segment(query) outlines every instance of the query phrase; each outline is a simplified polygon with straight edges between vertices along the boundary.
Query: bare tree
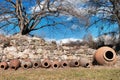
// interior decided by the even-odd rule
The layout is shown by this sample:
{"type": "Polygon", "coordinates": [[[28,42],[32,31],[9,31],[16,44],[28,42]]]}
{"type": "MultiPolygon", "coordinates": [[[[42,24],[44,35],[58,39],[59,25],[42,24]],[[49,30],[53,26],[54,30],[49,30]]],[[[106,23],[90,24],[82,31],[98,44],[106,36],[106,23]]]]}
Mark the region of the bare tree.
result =
{"type": "Polygon", "coordinates": [[[0,28],[4,28],[12,26],[14,27],[11,29],[16,29],[14,28],[18,27],[20,31],[20,34],[25,35],[31,32],[31,31],[38,30],[45,27],[51,27],[59,24],[63,25],[67,22],[60,20],[62,21],[58,20],[54,19],[54,18],[58,18],[63,15],[65,16],[66,15],[70,15],[75,17],[80,18],[87,21],[87,17],[86,19],[85,16],[77,11],[74,6],[75,5],[73,5],[68,1],[70,0],[2,0],[4,1],[0,1],[0,28]],[[38,25],[44,21],[45,20],[43,19],[47,19],[46,22],[47,22],[46,24],[38,25]],[[50,18],[51,16],[52,18],[50,18]]]}
{"type": "Polygon", "coordinates": [[[101,31],[105,29],[104,28],[108,26],[108,29],[112,29],[115,30],[110,32],[113,33],[113,32],[119,34],[119,41],[120,39],[120,0],[89,0],[86,5],[87,5],[88,8],[90,8],[92,9],[89,9],[88,14],[91,16],[89,17],[94,16],[95,16],[96,19],[92,21],[91,22],[89,26],[89,27],[93,25],[99,23],[97,24],[101,24],[99,26],[101,30],[101,31]],[[113,24],[117,24],[118,25],[118,29],[116,30],[113,29],[115,28],[111,28],[113,24]],[[103,24],[105,23],[108,25],[106,26],[102,26],[102,24],[103,24]]]}
{"type": "Polygon", "coordinates": [[[120,0],[88,0],[87,4],[86,2],[86,6],[88,9],[89,7],[88,14],[91,20],[89,25],[88,27],[89,29],[92,25],[93,28],[93,25],[97,25],[98,23],[98,26],[97,26],[100,31],[99,34],[103,35],[103,38],[99,37],[99,41],[96,43],[101,45],[99,47],[106,45],[106,41],[107,43],[107,45],[114,48],[117,52],[118,51],[120,50],[120,45],[119,47],[120,43],[120,0]],[[109,34],[111,38],[109,41],[108,38],[106,39],[105,36],[106,38],[108,34],[109,37],[109,34]],[[95,19],[91,19],[91,17],[93,18],[95,19]],[[107,31],[104,30],[106,29],[107,31]],[[106,40],[104,40],[105,38],[106,40]],[[110,41],[111,39],[111,43],[110,41]]]}

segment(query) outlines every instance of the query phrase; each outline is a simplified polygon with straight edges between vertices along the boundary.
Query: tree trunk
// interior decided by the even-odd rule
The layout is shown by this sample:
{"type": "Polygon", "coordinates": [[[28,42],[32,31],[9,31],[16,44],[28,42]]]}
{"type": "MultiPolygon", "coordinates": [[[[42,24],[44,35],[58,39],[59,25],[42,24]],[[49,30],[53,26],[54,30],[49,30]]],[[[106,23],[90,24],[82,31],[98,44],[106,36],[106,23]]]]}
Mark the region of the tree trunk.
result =
{"type": "Polygon", "coordinates": [[[118,42],[120,42],[120,23],[118,22],[119,34],[118,32],[119,37],[118,38],[118,42]]]}
{"type": "Polygon", "coordinates": [[[27,26],[23,26],[25,27],[21,28],[20,33],[22,35],[28,35],[30,31],[27,26]]]}

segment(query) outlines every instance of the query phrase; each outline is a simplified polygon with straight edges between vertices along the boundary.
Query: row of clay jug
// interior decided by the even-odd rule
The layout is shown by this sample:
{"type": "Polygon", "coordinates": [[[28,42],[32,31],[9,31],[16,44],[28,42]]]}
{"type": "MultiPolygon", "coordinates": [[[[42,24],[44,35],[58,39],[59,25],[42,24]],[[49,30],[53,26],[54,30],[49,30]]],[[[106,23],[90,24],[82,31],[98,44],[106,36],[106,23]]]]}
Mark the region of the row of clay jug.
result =
{"type": "Polygon", "coordinates": [[[51,67],[55,69],[62,67],[60,68],[71,67],[80,67],[78,66],[87,67],[91,67],[89,66],[93,64],[106,65],[113,65],[115,64],[117,60],[117,56],[115,52],[112,48],[108,47],[102,47],[98,49],[93,56],[93,60],[92,62],[94,63],[90,63],[90,61],[88,59],[84,58],[80,58],[79,60],[75,59],[69,60],[60,60],[62,61],[56,60],[52,60],[52,61],[49,59],[38,60],[36,59],[37,60],[23,59],[25,60],[13,59],[9,61],[11,62],[1,62],[0,64],[0,68],[5,69],[9,68],[17,70],[15,69],[18,69],[20,67],[25,68],[23,69],[34,68],[38,68],[40,67],[45,68],[49,68],[51,67]]]}

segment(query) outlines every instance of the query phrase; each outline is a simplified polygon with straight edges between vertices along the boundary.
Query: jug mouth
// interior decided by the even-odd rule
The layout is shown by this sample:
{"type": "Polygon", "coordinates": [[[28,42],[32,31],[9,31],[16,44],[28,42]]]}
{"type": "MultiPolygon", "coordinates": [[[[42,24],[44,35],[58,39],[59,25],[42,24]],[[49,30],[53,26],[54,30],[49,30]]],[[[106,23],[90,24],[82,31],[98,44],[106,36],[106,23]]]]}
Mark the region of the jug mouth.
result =
{"type": "Polygon", "coordinates": [[[104,57],[107,61],[111,61],[114,60],[115,56],[113,52],[111,51],[107,51],[104,53],[104,57]]]}

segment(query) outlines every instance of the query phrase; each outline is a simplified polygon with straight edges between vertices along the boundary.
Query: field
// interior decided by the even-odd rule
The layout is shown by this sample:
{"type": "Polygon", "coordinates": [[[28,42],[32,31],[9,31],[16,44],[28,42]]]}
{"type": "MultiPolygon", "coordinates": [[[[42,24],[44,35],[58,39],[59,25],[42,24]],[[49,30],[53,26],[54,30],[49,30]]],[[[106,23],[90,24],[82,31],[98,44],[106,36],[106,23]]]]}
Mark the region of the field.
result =
{"type": "Polygon", "coordinates": [[[111,67],[95,66],[97,67],[85,68],[80,67],[78,68],[71,68],[61,69],[63,68],[57,69],[45,69],[41,68],[35,69],[26,69],[28,70],[19,69],[15,71],[16,70],[0,70],[0,80],[120,80],[120,68],[111,67]]]}

